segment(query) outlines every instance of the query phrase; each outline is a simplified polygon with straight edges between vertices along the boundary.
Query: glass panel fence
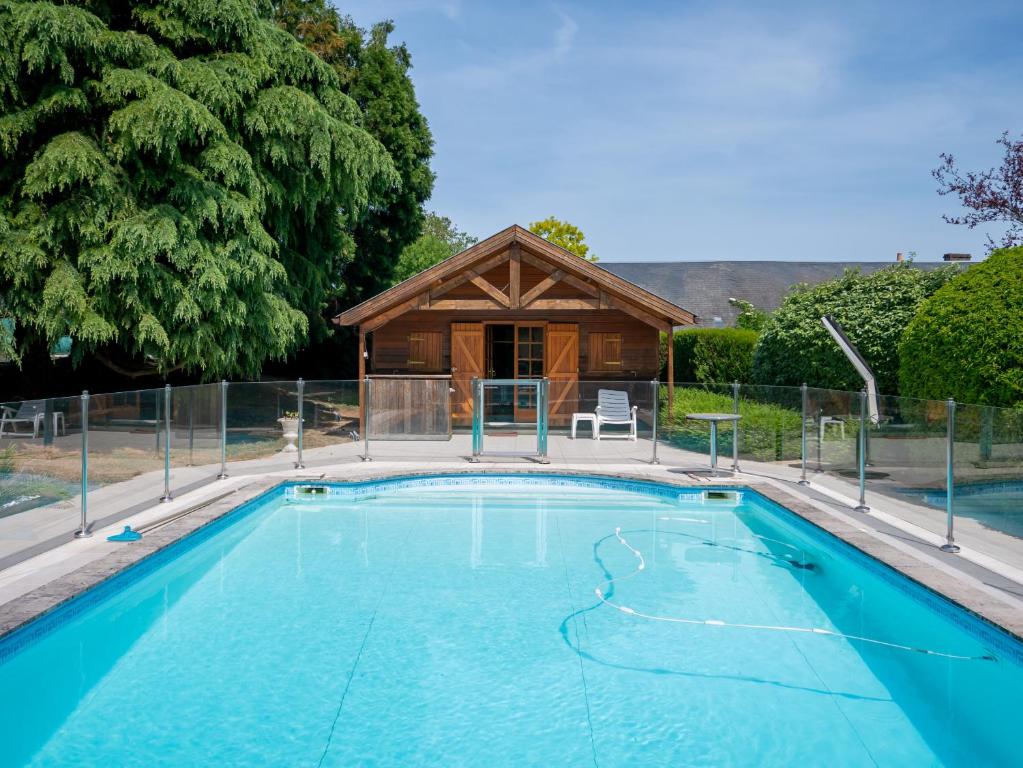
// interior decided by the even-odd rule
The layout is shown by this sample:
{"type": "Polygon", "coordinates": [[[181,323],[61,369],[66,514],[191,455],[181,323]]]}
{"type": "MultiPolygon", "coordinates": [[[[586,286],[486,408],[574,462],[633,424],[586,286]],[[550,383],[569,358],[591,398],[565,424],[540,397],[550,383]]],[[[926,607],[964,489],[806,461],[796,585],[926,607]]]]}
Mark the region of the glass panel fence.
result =
{"type": "Polygon", "coordinates": [[[171,403],[169,441],[170,445],[171,487],[172,493],[185,492],[215,479],[220,470],[220,384],[206,384],[202,385],[175,387],[171,390],[171,403]]]}
{"type": "MultiPolygon", "coordinates": [[[[737,436],[738,461],[743,470],[794,481],[801,474],[804,434],[807,477],[856,499],[859,488],[860,424],[866,422],[865,489],[875,496],[866,503],[944,536],[948,403],[881,395],[863,418],[861,393],[811,388],[718,384],[676,384],[670,410],[667,385],[649,381],[551,380],[540,386],[509,381],[484,381],[481,392],[448,376],[370,377],[368,397],[362,380],[235,382],[226,386],[226,458],[230,475],[295,468],[301,442],[303,467],[360,462],[368,449],[371,460],[417,463],[458,462],[474,456],[473,412],[480,409],[482,461],[522,461],[544,451],[552,465],[597,465],[649,463],[656,454],[661,463],[693,470],[709,468],[711,423],[695,414],[740,414],[737,433],[730,421],[718,423],[717,469],[730,470],[737,436]]],[[[181,494],[214,480],[220,471],[223,392],[221,383],[92,395],[88,401],[88,520],[97,528],[152,505],[165,493],[165,456],[169,456],[171,495],[181,494]]],[[[82,454],[82,399],[77,396],[4,404],[0,432],[0,567],[65,539],[79,527],[82,454]]],[[[1023,411],[959,404],[955,411],[954,470],[958,537],[994,555],[1023,535],[1023,411]]]]}
{"type": "Polygon", "coordinates": [[[738,422],[739,438],[739,457],[741,461],[767,462],[799,469],[800,465],[802,442],[801,419],[801,388],[742,384],[739,388],[739,398],[738,409],[742,419],[738,422]]]}
{"type": "Polygon", "coordinates": [[[228,464],[238,465],[238,471],[262,469],[278,471],[294,466],[296,460],[298,431],[297,398],[297,381],[276,381],[272,382],[230,382],[227,387],[226,451],[228,464]]]}
{"type": "MultiPolygon", "coordinates": [[[[661,402],[662,408],[659,426],[659,441],[669,449],[661,452],[660,457],[664,463],[681,464],[687,468],[700,469],[709,466],[711,428],[709,422],[688,418],[694,414],[719,413],[729,414],[735,411],[734,390],[731,384],[676,383],[674,388],[673,407],[668,409],[668,385],[661,385],[661,402]]],[[[718,469],[731,469],[734,423],[724,422],[717,426],[718,469]]]]}
{"type": "Polygon", "coordinates": [[[81,398],[71,397],[3,403],[0,418],[0,569],[47,547],[49,541],[65,541],[78,526],[80,518],[81,479],[81,398]]]}
{"type": "Polygon", "coordinates": [[[853,485],[853,489],[842,487],[843,493],[855,493],[855,487],[858,483],[858,442],[861,418],[860,393],[808,387],[806,393],[807,470],[809,479],[816,480],[815,475],[825,473],[853,485]]]}
{"type": "MultiPolygon", "coordinates": [[[[800,393],[799,388],[743,385],[711,384],[675,384],[674,418],[661,430],[665,440],[674,448],[691,453],[685,461],[698,464],[710,454],[711,426],[705,415],[717,414],[722,415],[739,414],[739,421],[720,420],[717,427],[717,464],[720,469],[731,469],[735,456],[735,437],[738,433],[738,457],[741,467],[743,462],[787,463],[798,469],[801,454],[800,393]]],[[[665,386],[662,390],[662,402],[666,401],[665,386]]]]}
{"type": "MultiPolygon", "coordinates": [[[[957,405],[955,410],[954,483],[955,537],[960,543],[978,548],[998,557],[1005,546],[1017,546],[1006,535],[1015,539],[1023,538],[1023,410],[971,405],[957,405]]],[[[943,485],[940,490],[926,495],[924,502],[945,508],[945,489],[943,485]]]]}
{"type": "Polygon", "coordinates": [[[885,510],[937,534],[945,532],[944,504],[931,506],[923,502],[944,489],[946,473],[947,408],[944,402],[887,396],[878,396],[875,415],[868,404],[866,487],[869,492],[883,494],[888,497],[883,503],[885,510]]]}
{"type": "Polygon", "coordinates": [[[163,389],[150,389],[92,395],[89,400],[88,468],[90,489],[89,499],[90,517],[98,527],[124,516],[127,510],[142,509],[159,500],[164,488],[164,432],[163,389]]]}
{"type": "Polygon", "coordinates": [[[317,380],[303,382],[303,464],[308,467],[341,462],[357,461],[362,448],[359,438],[360,422],[359,402],[360,382],[353,380],[317,380]]]}
{"type": "Polygon", "coordinates": [[[663,411],[658,402],[660,385],[648,380],[604,380],[568,381],[550,380],[548,386],[549,413],[548,420],[549,427],[548,452],[552,463],[611,464],[649,463],[654,457],[653,437],[655,420],[663,411]]]}

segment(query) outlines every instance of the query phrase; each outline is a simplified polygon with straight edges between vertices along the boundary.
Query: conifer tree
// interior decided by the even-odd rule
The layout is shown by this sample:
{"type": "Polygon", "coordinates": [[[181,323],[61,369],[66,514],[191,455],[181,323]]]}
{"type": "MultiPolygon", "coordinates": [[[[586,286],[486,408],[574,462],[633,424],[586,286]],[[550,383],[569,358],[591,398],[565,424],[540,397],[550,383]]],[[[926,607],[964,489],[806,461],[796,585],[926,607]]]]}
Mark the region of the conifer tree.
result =
{"type": "Polygon", "coordinates": [[[272,13],[278,22],[336,70],[344,92],[356,101],[363,114],[363,127],[385,146],[401,178],[401,184],[385,191],[353,228],[354,252],[343,267],[343,279],[338,286],[335,312],[372,296],[390,285],[402,251],[419,237],[424,223],[423,205],[432,192],[434,176],[429,166],[433,141],[426,119],[421,113],[410,74],[411,56],[403,44],[391,45],[388,40],[395,27],[389,20],[375,25],[367,32],[357,27],[350,17],[342,16],[327,0],[275,0],[272,13]]]}
{"type": "Polygon", "coordinates": [[[299,346],[336,288],[344,258],[355,252],[353,232],[373,202],[402,184],[385,147],[363,128],[359,105],[343,91],[338,72],[274,22],[269,6],[244,0],[158,0],[61,3],[0,0],[0,308],[14,323],[14,345],[20,351],[71,335],[76,360],[88,354],[129,375],[185,369],[207,377],[256,375],[266,359],[281,358],[299,346]]]}

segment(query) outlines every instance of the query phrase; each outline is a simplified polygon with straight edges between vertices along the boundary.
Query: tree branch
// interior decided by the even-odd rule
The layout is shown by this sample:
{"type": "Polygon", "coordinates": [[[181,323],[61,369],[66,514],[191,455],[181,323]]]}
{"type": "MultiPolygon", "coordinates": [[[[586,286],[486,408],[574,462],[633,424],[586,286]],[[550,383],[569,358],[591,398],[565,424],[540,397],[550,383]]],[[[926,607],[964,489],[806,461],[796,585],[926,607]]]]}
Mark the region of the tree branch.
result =
{"type": "MultiPolygon", "coordinates": [[[[155,367],[144,368],[135,370],[125,368],[112,360],[101,353],[95,353],[94,356],[99,362],[114,372],[120,375],[131,379],[135,379],[161,375],[161,371],[155,367]]],[[[183,369],[183,365],[178,365],[164,372],[163,375],[173,373],[183,369]]]]}

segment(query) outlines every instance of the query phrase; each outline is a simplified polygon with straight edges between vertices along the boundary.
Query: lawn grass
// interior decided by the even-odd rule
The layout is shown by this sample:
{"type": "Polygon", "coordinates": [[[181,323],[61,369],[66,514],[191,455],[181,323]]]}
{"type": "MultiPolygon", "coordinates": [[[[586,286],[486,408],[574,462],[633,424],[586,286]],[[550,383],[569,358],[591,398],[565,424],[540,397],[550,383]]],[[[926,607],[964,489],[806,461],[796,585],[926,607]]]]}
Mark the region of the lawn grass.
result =
{"type": "MultiPolygon", "coordinates": [[[[739,456],[764,461],[779,461],[799,459],[801,447],[801,415],[798,409],[761,401],[770,394],[764,392],[748,395],[740,394],[739,456]]],[[[733,395],[696,387],[676,386],[674,396],[674,418],[660,428],[660,432],[671,444],[683,449],[704,453],[709,452],[710,427],[708,423],[688,420],[684,417],[689,413],[712,412],[733,413],[733,395]]],[[[718,433],[718,455],[729,455],[732,451],[733,431],[731,425],[721,424],[718,433]]],[[[661,388],[661,408],[664,413],[667,408],[667,389],[661,388]]]]}

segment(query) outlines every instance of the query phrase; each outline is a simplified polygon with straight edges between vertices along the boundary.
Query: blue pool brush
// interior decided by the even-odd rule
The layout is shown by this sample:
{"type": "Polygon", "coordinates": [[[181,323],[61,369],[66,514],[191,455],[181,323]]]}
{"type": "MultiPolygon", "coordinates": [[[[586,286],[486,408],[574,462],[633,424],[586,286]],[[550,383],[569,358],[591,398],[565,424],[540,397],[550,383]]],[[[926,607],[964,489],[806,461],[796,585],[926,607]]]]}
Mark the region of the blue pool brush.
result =
{"type": "Polygon", "coordinates": [[[121,533],[113,535],[107,537],[107,540],[113,542],[128,542],[140,540],[142,538],[142,534],[131,529],[131,527],[126,525],[121,533]]]}

